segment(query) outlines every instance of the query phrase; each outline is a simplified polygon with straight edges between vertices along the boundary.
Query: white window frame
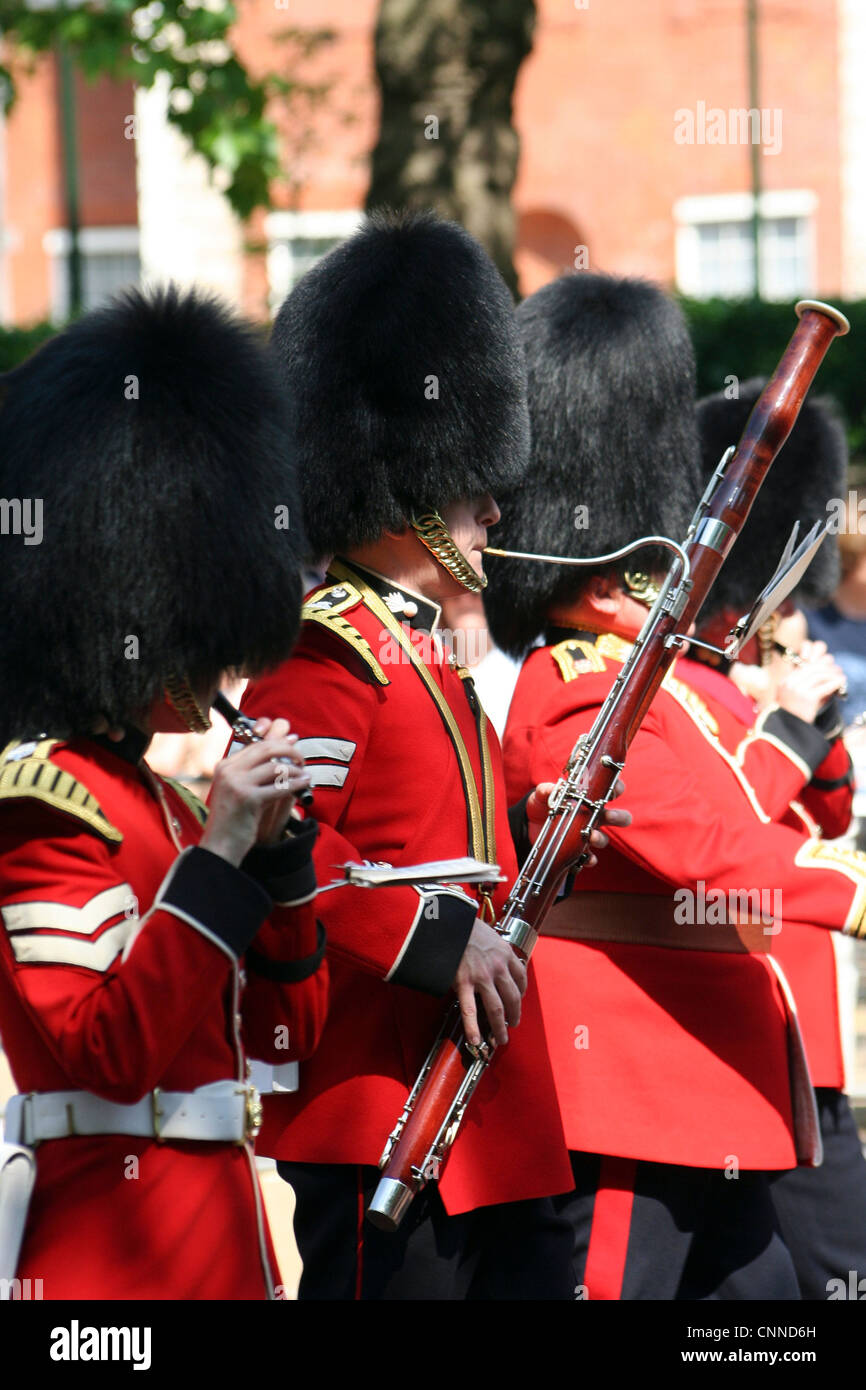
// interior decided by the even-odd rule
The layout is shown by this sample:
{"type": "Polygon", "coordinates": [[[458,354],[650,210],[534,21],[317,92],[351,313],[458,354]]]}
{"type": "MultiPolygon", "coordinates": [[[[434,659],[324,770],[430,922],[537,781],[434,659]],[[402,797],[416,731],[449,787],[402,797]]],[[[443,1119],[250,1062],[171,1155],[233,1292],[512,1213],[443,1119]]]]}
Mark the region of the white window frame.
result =
{"type": "Polygon", "coordinates": [[[265,231],[268,244],[267,261],[270,309],[273,313],[279,308],[292,286],[293,272],[291,242],[296,239],[344,239],[356,232],[365,220],[361,209],[341,210],[275,211],[265,217],[265,231]]]}
{"type": "MultiPolygon", "coordinates": [[[[755,200],[751,193],[724,194],[683,197],[674,202],[673,213],[676,229],[675,254],[677,287],[683,294],[697,298],[706,298],[700,282],[700,244],[698,230],[699,225],[737,222],[745,224],[752,220],[755,200]]],[[[814,294],[816,275],[815,213],[818,207],[818,197],[811,189],[764,191],[759,198],[760,215],[765,219],[795,218],[804,219],[806,226],[806,247],[808,282],[801,292],[806,296],[814,294]]]]}
{"type": "MultiPolygon", "coordinates": [[[[53,228],[43,235],[43,248],[50,261],[50,295],[51,315],[52,321],[61,322],[68,318],[69,310],[68,259],[72,240],[69,228],[53,228]]],[[[140,232],[138,226],[115,226],[85,227],[79,230],[79,246],[82,257],[92,254],[134,254],[140,258],[140,232]]]]}

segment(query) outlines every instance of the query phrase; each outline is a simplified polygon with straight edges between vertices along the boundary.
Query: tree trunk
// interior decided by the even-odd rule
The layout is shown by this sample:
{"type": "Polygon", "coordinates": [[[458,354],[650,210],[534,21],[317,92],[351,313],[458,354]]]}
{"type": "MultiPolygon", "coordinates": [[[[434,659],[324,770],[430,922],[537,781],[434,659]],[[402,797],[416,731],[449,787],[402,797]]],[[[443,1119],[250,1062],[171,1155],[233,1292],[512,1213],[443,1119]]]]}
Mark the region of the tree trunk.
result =
{"type": "Polygon", "coordinates": [[[512,124],[512,96],[519,67],[530,50],[535,19],[535,0],[381,0],[376,30],[376,67],[382,95],[381,131],[373,155],[367,206],[430,207],[465,226],[487,248],[514,294],[518,288],[513,261],[515,221],[510,199],[517,168],[519,141],[512,124]]]}

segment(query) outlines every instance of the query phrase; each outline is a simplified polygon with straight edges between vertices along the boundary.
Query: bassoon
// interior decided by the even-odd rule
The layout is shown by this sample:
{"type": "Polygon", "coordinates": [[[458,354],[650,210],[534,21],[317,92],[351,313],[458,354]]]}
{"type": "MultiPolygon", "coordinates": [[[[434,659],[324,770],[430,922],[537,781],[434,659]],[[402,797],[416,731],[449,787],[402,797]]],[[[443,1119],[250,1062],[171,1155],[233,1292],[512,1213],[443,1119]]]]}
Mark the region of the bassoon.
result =
{"type": "MultiPolygon", "coordinates": [[[[550,797],[547,818],[520,871],[495,926],[525,962],[530,957],[546,915],[567,876],[578,873],[590,857],[589,840],[611,800],[631,742],[747,518],[758,489],[794,425],[807,392],[833,338],[849,331],[845,316],[826,304],[806,299],[795,306],[799,322],[775,372],[756,403],[737,447],[727,452],[702,498],[682,547],[663,537],[644,537],[611,555],[577,563],[610,562],[649,544],[661,544],[676,554],[646,621],[589,732],[578,739],[550,797]]],[[[494,1056],[496,1045],[491,1036],[474,1047],[465,1040],[458,1002],[453,1002],[380,1159],[381,1177],[367,1214],[377,1228],[396,1231],[414,1197],[429,1181],[439,1179],[461,1125],[469,1099],[494,1056]]],[[[514,556],[560,563],[568,557],[514,556]]]]}

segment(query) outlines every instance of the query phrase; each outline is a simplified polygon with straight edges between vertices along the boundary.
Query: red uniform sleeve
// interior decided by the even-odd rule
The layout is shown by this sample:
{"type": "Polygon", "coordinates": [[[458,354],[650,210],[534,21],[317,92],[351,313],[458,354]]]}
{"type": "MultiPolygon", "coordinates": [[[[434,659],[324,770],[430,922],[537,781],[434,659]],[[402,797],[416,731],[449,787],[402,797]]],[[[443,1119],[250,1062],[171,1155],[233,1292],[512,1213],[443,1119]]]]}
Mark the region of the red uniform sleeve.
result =
{"type": "MultiPolygon", "coordinates": [[[[745,788],[736,784],[731,770],[709,744],[699,766],[686,766],[674,750],[658,705],[674,698],[662,690],[630,746],[623,775],[627,789],[622,801],[634,818],[628,829],[605,828],[612,845],[630,860],[673,887],[696,891],[698,883],[725,891],[781,890],[782,918],[860,934],[866,903],[866,855],[827,846],[786,826],[764,822],[745,788]]],[[[555,777],[580,733],[590,729],[598,707],[584,708],[537,732],[531,775],[535,781],[555,777]]],[[[605,873],[603,856],[597,874],[605,873]]]]}
{"type": "Polygon", "coordinates": [[[773,819],[781,818],[792,800],[800,800],[812,818],[820,824],[824,837],[831,839],[847,832],[852,813],[854,788],[851,761],[841,739],[827,740],[819,730],[787,711],[772,706],[762,712],[754,726],[737,751],[738,760],[764,808],[773,819]]]}
{"type": "MultiPolygon", "coordinates": [[[[387,695],[367,678],[364,666],[349,647],[328,634],[306,631],[290,661],[247,688],[242,705],[245,715],[287,718],[300,739],[299,746],[311,775],[320,832],[313,856],[319,889],[317,912],[326,927],[330,953],[348,963],[385,979],[436,995],[444,994],[450,986],[473,925],[477,908],[469,897],[458,891],[423,892],[413,887],[390,887],[379,892],[350,886],[328,887],[340,877],[340,864],[365,862],[365,854],[343,829],[361,787],[371,728],[387,695]]],[[[363,813],[380,817],[381,808],[371,804],[363,813]]],[[[364,823],[360,811],[354,823],[364,823]]]]}
{"type": "Polygon", "coordinates": [[[3,970],[53,1056],[75,1086],[122,1103],[133,1103],[154,1088],[203,1015],[221,998],[232,966],[259,930],[271,900],[254,881],[208,851],[197,847],[184,851],[171,866],[152,903],[138,903],[131,885],[120,880],[105,842],[53,813],[21,806],[0,812],[0,863],[2,870],[0,949],[3,970]]]}

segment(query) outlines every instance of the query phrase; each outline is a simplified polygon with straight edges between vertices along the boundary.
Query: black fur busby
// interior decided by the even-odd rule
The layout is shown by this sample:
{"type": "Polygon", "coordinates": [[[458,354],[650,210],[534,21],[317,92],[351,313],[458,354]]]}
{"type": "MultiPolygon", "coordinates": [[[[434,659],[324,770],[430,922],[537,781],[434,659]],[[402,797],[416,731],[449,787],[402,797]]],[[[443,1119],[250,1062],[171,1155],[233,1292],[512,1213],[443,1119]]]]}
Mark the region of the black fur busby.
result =
{"type": "Polygon", "coordinates": [[[151,705],[171,673],[205,689],[227,666],[257,672],[286,656],[298,629],[301,591],[298,567],[305,547],[282,384],[266,345],[215,301],[171,288],[149,296],[132,291],[66,329],[0,382],[0,496],[19,505],[0,539],[0,734],[4,739],[46,731],[61,736],[88,731],[100,715],[119,725],[133,720],[151,705]]]}
{"type": "MultiPolygon", "coordinates": [[[[847,482],[847,445],[843,425],[830,401],[807,397],[791,432],[763,482],[741,533],[728,555],[702,609],[699,622],[732,608],[738,615],[747,612],[774,571],[795,522],[800,521],[800,540],[817,520],[826,520],[828,499],[845,499],[847,482]]],[[[728,446],[737,444],[765,383],[763,379],[752,379],[740,385],[738,399],[728,399],[723,391],[700,400],[697,410],[705,485],[728,446]]],[[[813,608],[827,602],[841,580],[837,537],[833,533],[826,538],[792,596],[797,601],[813,608]]]]}
{"type": "Polygon", "coordinates": [[[376,540],[384,530],[400,530],[412,517],[455,500],[516,485],[528,465],[529,439],[524,368],[509,291],[483,248],[463,229],[427,213],[379,213],[308,272],[283,303],[274,325],[272,342],[282,365],[296,417],[305,518],[314,555],[330,554],[376,540]]]}
{"type": "MultiPolygon", "coordinates": [[[[700,495],[695,404],[695,366],[690,338],[680,310],[660,289],[645,281],[583,272],[556,280],[527,299],[516,312],[527,362],[533,458],[525,485],[499,498],[503,521],[490,534],[490,544],[513,550],[582,557],[610,552],[645,534],[660,534],[681,542],[700,495]]],[[[514,656],[522,656],[543,629],[550,607],[578,597],[592,571],[490,557],[486,565],[490,582],[483,597],[494,642],[514,656]]],[[[644,549],[614,568],[616,572],[666,569],[670,559],[661,548],[644,549]]]]}

